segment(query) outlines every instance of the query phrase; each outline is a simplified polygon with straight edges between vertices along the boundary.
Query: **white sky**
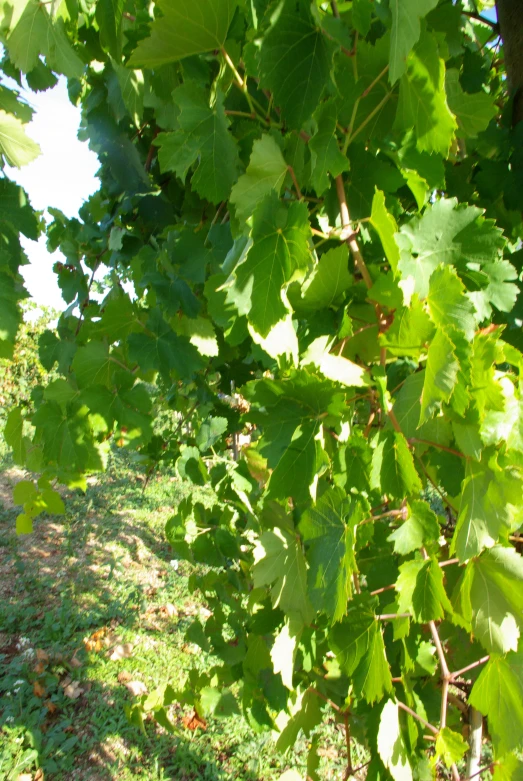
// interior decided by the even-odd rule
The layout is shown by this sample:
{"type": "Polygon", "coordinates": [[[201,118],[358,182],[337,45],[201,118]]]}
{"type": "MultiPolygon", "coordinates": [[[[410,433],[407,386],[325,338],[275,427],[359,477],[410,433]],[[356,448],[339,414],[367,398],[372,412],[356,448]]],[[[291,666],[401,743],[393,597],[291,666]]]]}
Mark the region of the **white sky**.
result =
{"type": "MultiPolygon", "coordinates": [[[[41,145],[42,154],[36,160],[20,169],[12,168],[8,170],[9,177],[24,187],[34,209],[43,211],[50,206],[58,208],[69,217],[77,216],[79,208],[86,199],[99,188],[99,181],[95,175],[99,165],[96,155],[90,151],[87,144],[78,140],[77,135],[80,119],[80,110],[70,103],[67,92],[66,79],[61,77],[53,89],[38,93],[24,93],[35,112],[32,122],[26,128],[29,135],[41,145]]],[[[66,307],[52,269],[54,263],[64,257],[58,252],[51,255],[46,248],[46,239],[43,235],[37,243],[21,237],[30,265],[20,268],[29,292],[37,304],[51,306],[61,311],[66,307]]]]}

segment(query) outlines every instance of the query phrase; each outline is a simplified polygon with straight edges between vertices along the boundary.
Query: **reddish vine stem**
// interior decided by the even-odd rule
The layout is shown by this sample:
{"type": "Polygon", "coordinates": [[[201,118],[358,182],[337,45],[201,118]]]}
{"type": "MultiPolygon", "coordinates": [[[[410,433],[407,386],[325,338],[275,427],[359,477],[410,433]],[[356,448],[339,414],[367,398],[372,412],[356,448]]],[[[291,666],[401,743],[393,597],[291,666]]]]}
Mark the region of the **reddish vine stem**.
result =
{"type": "Polygon", "coordinates": [[[328,704],[338,713],[342,712],[341,711],[340,707],[337,705],[325,695],[315,688],[313,687],[309,687],[308,691],[314,694],[328,704]]]}
{"type": "Polygon", "coordinates": [[[293,167],[289,165],[287,168],[291,177],[297,194],[300,201],[303,199],[303,196],[298,182],[294,171],[293,167]]]}
{"type": "Polygon", "coordinates": [[[406,519],[407,515],[407,511],[406,508],[391,510],[365,519],[361,521],[358,525],[362,525],[387,518],[392,517],[400,517],[406,519]]]}
{"type": "Polygon", "coordinates": [[[148,152],[144,168],[146,172],[149,172],[151,167],[155,152],[157,151],[157,147],[153,144],[155,139],[159,133],[159,128],[156,128],[154,132],[152,141],[150,146],[148,152]]]}
{"type": "MultiPolygon", "coordinates": [[[[344,237],[354,259],[355,265],[362,277],[367,288],[370,289],[373,285],[373,281],[360,250],[355,234],[352,230],[350,216],[347,203],[344,182],[341,174],[335,178],[337,194],[340,208],[340,215],[343,229],[342,238],[344,237]]],[[[374,306],[379,329],[381,329],[385,321],[382,310],[379,304],[375,302],[374,306]]],[[[386,363],[386,348],[382,347],[380,351],[380,363],[384,368],[386,363]]],[[[396,428],[397,423],[391,416],[392,410],[386,410],[395,429],[401,431],[401,429],[396,428]]]]}
{"type": "Polygon", "coordinates": [[[488,654],[480,659],[457,671],[451,673],[451,681],[453,682],[455,678],[459,677],[465,673],[489,661],[490,657],[488,654]]]}
{"type": "Polygon", "coordinates": [[[353,775],[352,759],[351,752],[351,739],[349,721],[349,714],[350,713],[346,712],[343,714],[344,718],[345,736],[346,740],[347,762],[347,766],[344,777],[346,781],[353,775]]]}
{"type": "MultiPolygon", "coordinates": [[[[378,595],[384,592],[394,589],[396,584],[391,584],[371,592],[370,593],[371,596],[378,595]]],[[[442,568],[458,563],[460,563],[458,558],[454,558],[442,562],[438,562],[439,567],[442,568]]],[[[478,662],[472,664],[472,667],[477,666],[478,662]]],[[[481,661],[484,661],[488,658],[486,657],[481,661]]],[[[459,673],[463,673],[463,670],[460,670],[459,673]]],[[[452,675],[456,676],[457,672],[452,675]]],[[[469,668],[465,668],[466,671],[469,668]]]]}
{"type": "Polygon", "coordinates": [[[101,264],[101,259],[108,250],[108,248],[104,248],[96,257],[96,262],[92,270],[88,285],[87,294],[80,308],[80,315],[78,323],[75,332],[75,336],[77,336],[80,330],[83,321],[85,309],[89,302],[90,294],[94,280],[95,275],[97,271],[101,264]]]}
{"type": "Polygon", "coordinates": [[[392,613],[388,614],[381,614],[376,616],[377,619],[382,621],[393,620],[403,618],[410,618],[413,616],[409,613],[392,613]]]}
{"type": "Polygon", "coordinates": [[[499,34],[499,23],[492,20],[486,18],[482,16],[478,13],[470,11],[462,11],[463,15],[481,22],[488,26],[490,26],[493,30],[499,34]]]}
{"type": "Polygon", "coordinates": [[[492,772],[494,768],[498,763],[497,762],[493,762],[481,768],[478,771],[462,780],[460,781],[471,781],[469,780],[478,776],[482,773],[488,770],[492,772]]]}
{"type": "MultiPolygon", "coordinates": [[[[368,289],[372,288],[373,282],[351,228],[351,221],[346,199],[345,189],[342,176],[340,175],[335,179],[341,219],[343,229],[348,235],[346,240],[350,250],[354,258],[356,266],[362,277],[368,289]]],[[[377,311],[381,311],[378,304],[376,304],[377,311]]],[[[381,320],[381,317],[377,319],[381,320]]]]}
{"type": "Polygon", "coordinates": [[[381,80],[385,76],[389,69],[389,65],[387,64],[380,73],[369,85],[363,92],[360,97],[360,100],[366,97],[372,90],[381,80]]]}
{"type": "Polygon", "coordinates": [[[464,459],[468,459],[468,457],[462,453],[456,450],[432,441],[414,437],[408,439],[409,444],[417,443],[426,444],[464,459]]]}
{"type": "Polygon", "coordinates": [[[414,453],[419,463],[421,469],[431,484],[437,492],[444,503],[456,514],[458,513],[457,508],[452,504],[441,490],[427,471],[423,462],[416,453],[414,453]]]}
{"type": "Polygon", "coordinates": [[[420,716],[416,712],[399,700],[398,699],[397,705],[406,712],[421,723],[434,734],[437,735],[438,733],[438,729],[420,716]]]}

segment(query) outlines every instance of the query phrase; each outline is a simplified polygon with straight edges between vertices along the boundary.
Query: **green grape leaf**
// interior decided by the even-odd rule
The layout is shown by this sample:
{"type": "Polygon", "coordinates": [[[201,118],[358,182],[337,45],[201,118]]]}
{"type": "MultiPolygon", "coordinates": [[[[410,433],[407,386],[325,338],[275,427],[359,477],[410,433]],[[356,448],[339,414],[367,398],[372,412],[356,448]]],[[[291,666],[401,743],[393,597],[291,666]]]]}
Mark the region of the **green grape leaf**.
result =
{"type": "Polygon", "coordinates": [[[388,540],[393,542],[395,552],[401,555],[405,555],[419,549],[423,546],[433,542],[437,542],[440,536],[440,529],[436,514],[425,501],[415,500],[407,505],[408,517],[393,533],[389,535],[388,540]]]}
{"type": "Polygon", "coordinates": [[[276,105],[281,109],[282,115],[290,127],[299,130],[317,108],[323,92],[330,82],[330,73],[333,49],[319,28],[311,13],[309,4],[304,0],[285,0],[272,26],[263,39],[260,54],[259,72],[262,86],[272,91],[276,105]],[[298,89],[296,79],[296,73],[301,74],[298,89]]]}
{"type": "Polygon", "coordinates": [[[21,409],[16,407],[9,411],[3,431],[4,438],[7,444],[12,450],[15,463],[24,465],[26,456],[26,443],[23,434],[23,421],[21,409]]]}
{"type": "Polygon", "coordinates": [[[445,90],[445,66],[443,60],[439,57],[437,44],[433,36],[423,33],[419,43],[415,50],[410,53],[407,62],[407,71],[401,78],[399,100],[395,124],[396,128],[406,130],[414,127],[417,149],[421,152],[434,153],[446,156],[453,139],[457,123],[448,106],[445,90]]]}
{"type": "Polygon", "coordinates": [[[348,159],[341,153],[336,140],[335,132],[337,121],[336,107],[332,101],[328,101],[320,105],[315,114],[315,118],[317,125],[316,131],[308,143],[311,154],[311,174],[310,181],[318,196],[322,195],[330,186],[329,174],[334,178],[349,168],[348,159]]]}
{"type": "MultiPolygon", "coordinates": [[[[426,298],[429,291],[429,281],[432,274],[440,264],[454,265],[458,271],[465,269],[472,264],[482,265],[492,263],[496,260],[505,243],[501,232],[492,221],[483,219],[481,210],[476,207],[460,204],[453,198],[439,200],[425,210],[422,217],[416,217],[401,227],[397,238],[400,248],[400,260],[398,268],[404,280],[411,276],[414,283],[414,288],[421,298],[426,298]]],[[[471,297],[474,303],[474,293],[471,297]]]]}
{"type": "Polygon", "coordinates": [[[342,671],[351,677],[358,695],[363,696],[370,703],[380,700],[386,693],[391,691],[392,685],[390,669],[387,661],[381,628],[373,613],[367,606],[356,606],[349,609],[348,616],[341,623],[337,623],[331,630],[329,636],[329,644],[336,657],[342,671]]]}
{"type": "Polygon", "coordinates": [[[103,463],[99,449],[94,440],[88,419],[88,408],[84,406],[78,407],[71,407],[64,411],[56,401],[45,401],[39,408],[32,419],[32,423],[37,429],[43,448],[44,456],[51,462],[67,470],[78,472],[100,471],[103,467],[103,463]]]}
{"type": "Polygon", "coordinates": [[[25,513],[22,513],[17,516],[16,521],[16,534],[19,535],[31,534],[33,531],[33,519],[25,513]]]}
{"type": "Polygon", "coordinates": [[[392,700],[388,700],[382,709],[377,737],[377,749],[382,762],[389,771],[394,781],[412,781],[413,777],[409,759],[409,753],[406,746],[400,725],[399,716],[399,706],[392,700]]]}
{"type": "Polygon", "coordinates": [[[409,560],[400,566],[400,572],[395,586],[398,593],[398,611],[403,612],[411,612],[417,622],[424,623],[443,618],[446,611],[452,614],[452,607],[444,588],[442,571],[435,559],[430,558],[425,561],[420,559],[409,560]]]}
{"type": "Polygon", "coordinates": [[[427,363],[421,400],[419,426],[433,416],[441,403],[448,403],[457,383],[460,366],[455,353],[455,346],[443,329],[439,328],[428,350],[427,363]]]}
{"type": "Polygon", "coordinates": [[[392,15],[392,26],[390,42],[389,69],[389,78],[393,85],[405,71],[406,67],[407,57],[420,38],[421,28],[420,20],[437,5],[437,0],[392,0],[390,7],[392,15]]]}
{"type": "Polygon", "coordinates": [[[477,555],[484,549],[492,547],[503,533],[512,528],[521,496],[522,482],[519,472],[512,468],[493,470],[489,465],[469,460],[466,466],[466,475],[463,483],[461,499],[456,527],[451,545],[451,553],[455,553],[462,562],[477,555]]]}
{"type": "Polygon", "coordinates": [[[468,744],[459,733],[457,733],[448,727],[444,727],[437,735],[435,747],[437,757],[441,757],[448,769],[455,763],[460,761],[469,748],[468,744]]]}
{"type": "Polygon", "coordinates": [[[111,383],[113,371],[115,365],[111,360],[108,348],[104,343],[96,341],[92,341],[77,350],[72,363],[72,368],[75,373],[79,389],[97,384],[109,386],[111,383]]]}
{"type": "Polygon", "coordinates": [[[395,312],[392,324],[384,333],[380,334],[380,345],[386,348],[393,356],[403,356],[417,358],[426,353],[427,345],[434,334],[434,327],[426,310],[417,296],[412,298],[409,306],[402,306],[395,312]]]}
{"type": "Polygon", "coordinates": [[[12,62],[25,73],[33,70],[39,62],[40,55],[45,55],[48,67],[70,78],[81,78],[85,66],[70,44],[68,39],[63,18],[52,19],[46,6],[35,0],[29,0],[25,7],[23,12],[7,41],[7,48],[12,62]]]}
{"type": "Polygon", "coordinates": [[[151,27],[151,35],[140,42],[132,54],[129,64],[133,67],[142,67],[153,68],[191,56],[222,48],[237,5],[237,0],[199,0],[196,5],[190,0],[164,0],[158,5],[163,15],[158,15],[151,27]]]}
{"type": "Polygon", "coordinates": [[[516,651],[523,622],[521,607],[523,595],[523,559],[514,549],[495,546],[469,562],[466,573],[459,588],[461,614],[467,625],[471,626],[474,635],[482,644],[489,653],[506,653],[512,650],[516,651]]]}
{"type": "Polygon", "coordinates": [[[312,364],[318,367],[319,371],[327,378],[350,387],[363,387],[369,384],[369,376],[361,366],[339,355],[332,354],[328,351],[332,348],[332,340],[327,336],[322,336],[314,340],[309,346],[301,361],[301,366],[306,366],[312,364]]]}
{"type": "Polygon", "coordinates": [[[479,92],[472,94],[465,92],[461,87],[459,79],[459,70],[452,68],[446,71],[445,83],[447,98],[450,109],[458,121],[458,134],[468,138],[476,137],[480,132],[485,131],[497,112],[493,96],[489,95],[484,92],[479,92]]]}
{"type": "Polygon", "coordinates": [[[254,142],[250,159],[246,172],[238,180],[232,189],[230,203],[234,206],[237,219],[242,223],[251,217],[257,205],[263,200],[265,196],[273,191],[280,193],[288,172],[288,168],[281,151],[275,140],[270,135],[264,135],[254,142]]]}
{"type": "Polygon", "coordinates": [[[377,188],[386,193],[394,193],[405,184],[405,180],[398,168],[368,152],[361,144],[353,143],[349,148],[350,170],[347,192],[347,199],[350,206],[350,215],[353,220],[371,217],[374,196],[377,188]]]}
{"type": "Polygon", "coordinates": [[[451,604],[446,594],[443,582],[443,571],[439,566],[436,559],[431,558],[424,562],[417,575],[415,587],[412,596],[413,609],[416,620],[422,623],[443,618],[445,611],[452,612],[451,604]]]}
{"type": "Polygon", "coordinates": [[[227,430],[228,426],[228,422],[226,418],[222,417],[211,417],[203,422],[196,437],[196,444],[202,453],[214,446],[214,445],[222,436],[227,430]]]}
{"type": "Polygon", "coordinates": [[[293,680],[294,662],[296,654],[297,636],[291,633],[289,623],[285,623],[282,629],[277,636],[271,651],[270,656],[275,674],[281,674],[283,684],[290,690],[293,691],[293,680]]]}
{"type": "Polygon", "coordinates": [[[523,762],[514,754],[508,754],[497,760],[493,775],[494,781],[521,781],[523,777],[523,762]]]}
{"type": "Polygon", "coordinates": [[[23,505],[31,500],[38,495],[38,491],[33,481],[21,480],[14,486],[13,493],[13,503],[19,505],[23,505]]]}
{"type": "Polygon", "coordinates": [[[267,496],[268,499],[285,499],[291,495],[297,502],[307,502],[313,495],[316,476],[321,463],[321,447],[316,438],[318,433],[318,423],[305,423],[296,429],[288,447],[283,454],[270,478],[267,496]]]}
{"type": "Polygon", "coordinates": [[[354,549],[354,526],[361,518],[362,513],[361,506],[352,500],[339,488],[332,488],[319,499],[316,505],[305,512],[300,522],[299,528],[307,548],[309,594],[313,607],[317,610],[325,612],[333,623],[340,620],[346,613],[349,598],[352,592],[352,576],[356,568],[354,549]]]}
{"type": "Polygon", "coordinates": [[[96,5],[95,15],[100,31],[100,39],[105,50],[109,52],[116,62],[120,62],[122,46],[122,20],[124,7],[125,3],[124,0],[99,0],[96,5]]]}
{"type": "Polygon", "coordinates": [[[21,284],[14,279],[10,274],[4,273],[0,269],[0,358],[8,358],[12,357],[15,340],[18,329],[22,321],[22,316],[19,304],[21,298],[25,297],[25,291],[21,284]]]}
{"type": "Polygon", "coordinates": [[[271,598],[274,607],[280,607],[290,619],[302,624],[308,625],[312,619],[312,614],[307,592],[307,579],[306,564],[300,543],[296,536],[282,529],[277,528],[273,530],[264,532],[258,541],[254,550],[253,582],[255,588],[266,586],[271,586],[271,598]]]}
{"type": "Polygon", "coordinates": [[[23,188],[5,178],[0,181],[0,199],[2,206],[2,213],[0,217],[0,221],[8,221],[18,230],[28,238],[36,241],[38,239],[40,228],[37,216],[31,207],[26,193],[23,188]]]}
{"type": "Polygon", "coordinates": [[[0,109],[0,152],[5,158],[8,164],[19,168],[31,162],[40,155],[41,151],[40,146],[27,135],[24,124],[19,119],[12,115],[0,109]]]}
{"type": "Polygon", "coordinates": [[[57,491],[50,489],[46,489],[41,492],[41,500],[45,505],[47,513],[57,515],[65,513],[65,505],[60,495],[57,491]]]}
{"type": "Polygon", "coordinates": [[[393,217],[387,210],[385,204],[385,196],[383,192],[376,187],[372,203],[372,209],[370,218],[370,222],[377,232],[381,241],[385,255],[393,271],[396,272],[397,267],[400,256],[399,251],[394,236],[397,231],[397,226],[393,217]]]}
{"type": "Polygon", "coordinates": [[[421,490],[421,482],[415,467],[413,459],[404,435],[395,431],[386,430],[380,433],[373,453],[372,462],[371,483],[379,492],[394,498],[402,499],[408,496],[419,494],[421,490]]]}
{"type": "Polygon", "coordinates": [[[173,100],[180,110],[178,118],[179,130],[173,133],[160,133],[155,141],[160,147],[158,155],[162,171],[173,171],[184,181],[189,168],[198,160],[198,164],[191,180],[192,187],[202,197],[214,203],[218,203],[227,198],[238,176],[239,160],[236,144],[228,129],[228,124],[223,105],[223,99],[218,92],[215,104],[212,108],[208,106],[206,90],[193,83],[181,85],[173,94],[173,100]]]}
{"type": "Polygon", "coordinates": [[[127,339],[130,360],[137,363],[141,371],[146,372],[151,370],[160,372],[167,377],[171,370],[175,370],[180,377],[188,377],[203,367],[204,363],[196,348],[189,341],[186,337],[176,335],[163,319],[157,310],[153,311],[147,323],[148,333],[131,333],[127,339]]]}
{"type": "Polygon", "coordinates": [[[295,308],[304,309],[308,311],[322,310],[335,305],[340,299],[343,293],[352,285],[354,280],[348,269],[348,249],[345,243],[340,246],[329,250],[321,256],[318,263],[314,268],[311,274],[305,282],[301,290],[301,298],[297,300],[291,297],[291,302],[295,308]]]}
{"type": "MultiPolygon", "coordinates": [[[[313,729],[322,722],[323,716],[320,706],[320,701],[316,694],[310,691],[306,691],[299,699],[296,705],[296,709],[278,737],[276,744],[276,749],[283,752],[294,745],[301,730],[308,737],[313,729]]],[[[295,771],[288,771],[281,776],[280,781],[297,781],[302,777],[295,771]]]]}
{"type": "Polygon", "coordinates": [[[520,749],[522,744],[523,724],[523,654],[512,652],[505,657],[501,656],[492,657],[480,674],[472,689],[469,699],[470,704],[488,718],[489,728],[497,752],[501,754],[514,749],[520,749]]]}
{"type": "Polygon", "coordinates": [[[228,288],[228,300],[234,304],[238,298],[248,299],[248,304],[242,304],[239,308],[240,314],[247,314],[249,321],[258,333],[265,337],[276,323],[285,318],[288,308],[281,296],[282,288],[290,279],[295,269],[306,265],[309,257],[308,239],[310,234],[307,211],[304,204],[295,203],[288,208],[280,202],[275,192],[267,196],[258,206],[253,216],[252,243],[244,261],[236,267],[234,287],[228,288]]]}
{"type": "Polygon", "coordinates": [[[365,38],[370,30],[372,17],[373,5],[372,0],[353,0],[352,11],[352,20],[355,28],[362,37],[365,38]]]}
{"type": "Polygon", "coordinates": [[[120,388],[112,392],[107,388],[100,385],[91,385],[83,391],[80,397],[82,402],[89,406],[90,412],[99,416],[106,422],[106,430],[110,431],[115,420],[120,428],[118,432],[121,443],[131,444],[135,447],[147,443],[152,438],[152,425],[150,416],[151,408],[151,401],[144,384],[140,383],[129,389],[120,388]]]}
{"type": "Polygon", "coordinates": [[[503,260],[492,263],[484,263],[481,270],[486,279],[486,285],[479,290],[470,291],[469,296],[478,311],[478,320],[488,319],[492,314],[492,305],[502,312],[510,312],[514,306],[520,289],[515,282],[518,278],[517,271],[508,260],[503,260]]]}
{"type": "Polygon", "coordinates": [[[472,341],[476,327],[476,322],[474,306],[466,295],[465,287],[455,272],[451,267],[442,265],[435,270],[430,277],[427,301],[432,319],[436,326],[445,328],[450,325],[463,332],[467,340],[472,341]]]}
{"type": "Polygon", "coordinates": [[[113,68],[115,71],[120,89],[123,102],[128,114],[131,118],[136,127],[140,127],[143,115],[144,93],[145,89],[143,72],[139,70],[134,70],[113,63],[113,68]]]}

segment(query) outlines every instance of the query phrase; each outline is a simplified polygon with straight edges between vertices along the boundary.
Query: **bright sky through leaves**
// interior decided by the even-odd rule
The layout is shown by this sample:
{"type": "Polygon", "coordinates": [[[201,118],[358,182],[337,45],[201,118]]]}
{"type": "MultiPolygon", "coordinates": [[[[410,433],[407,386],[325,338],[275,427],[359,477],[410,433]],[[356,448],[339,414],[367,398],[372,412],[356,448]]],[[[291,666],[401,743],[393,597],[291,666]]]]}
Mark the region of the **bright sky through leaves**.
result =
{"type": "MultiPolygon", "coordinates": [[[[34,118],[28,126],[28,135],[40,144],[42,153],[35,161],[20,169],[9,169],[9,176],[26,189],[33,208],[43,210],[50,206],[58,208],[69,217],[76,216],[83,202],[100,187],[96,175],[99,165],[96,155],[89,150],[87,143],[80,142],[77,137],[80,120],[80,110],[69,101],[66,79],[62,77],[53,89],[43,92],[30,94],[30,102],[35,111],[34,118]]],[[[43,235],[37,243],[23,238],[23,246],[32,264],[21,269],[29,292],[37,303],[62,310],[64,303],[51,266],[64,257],[58,252],[51,255],[46,248],[46,239],[43,235]]]]}

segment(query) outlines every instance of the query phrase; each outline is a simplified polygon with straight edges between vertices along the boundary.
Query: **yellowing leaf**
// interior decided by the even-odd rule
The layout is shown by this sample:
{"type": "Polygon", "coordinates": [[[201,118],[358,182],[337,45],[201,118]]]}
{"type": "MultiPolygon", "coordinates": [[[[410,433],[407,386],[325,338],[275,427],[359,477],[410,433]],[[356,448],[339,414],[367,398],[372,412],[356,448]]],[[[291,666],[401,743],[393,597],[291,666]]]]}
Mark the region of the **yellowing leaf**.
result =
{"type": "Polygon", "coordinates": [[[394,781],[412,781],[413,777],[407,750],[401,730],[399,720],[399,706],[392,700],[388,700],[381,714],[377,740],[377,748],[382,761],[389,771],[394,781]]]}
{"type": "Polygon", "coordinates": [[[436,756],[441,756],[447,768],[460,761],[469,748],[468,744],[460,734],[445,726],[437,735],[435,748],[436,750],[436,756]]]}
{"type": "Polygon", "coordinates": [[[3,154],[8,164],[19,168],[29,163],[39,156],[41,152],[40,146],[35,142],[26,134],[25,127],[21,121],[14,116],[0,109],[0,153],[3,154]]]}

